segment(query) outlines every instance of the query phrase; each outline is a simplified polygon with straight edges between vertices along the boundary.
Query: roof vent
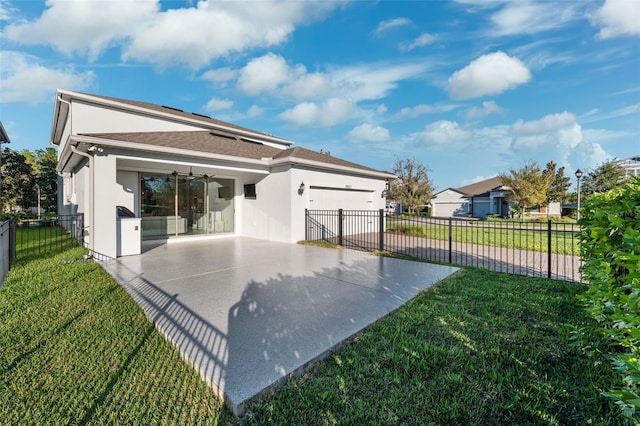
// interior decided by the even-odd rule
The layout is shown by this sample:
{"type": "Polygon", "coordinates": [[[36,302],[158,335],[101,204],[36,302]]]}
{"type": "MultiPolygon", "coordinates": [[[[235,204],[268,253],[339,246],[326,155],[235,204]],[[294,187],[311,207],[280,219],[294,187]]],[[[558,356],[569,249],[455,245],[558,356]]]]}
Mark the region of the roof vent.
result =
{"type": "Polygon", "coordinates": [[[231,134],[220,133],[216,132],[210,132],[209,131],[210,135],[227,139],[234,140],[238,140],[236,139],[238,138],[231,134]]]}
{"type": "Polygon", "coordinates": [[[162,105],[162,107],[168,109],[180,112],[185,112],[182,110],[177,108],[169,107],[171,106],[162,105]]]}
{"type": "Polygon", "coordinates": [[[191,112],[191,114],[197,116],[209,119],[211,119],[211,117],[206,115],[193,112],[191,112]]]}

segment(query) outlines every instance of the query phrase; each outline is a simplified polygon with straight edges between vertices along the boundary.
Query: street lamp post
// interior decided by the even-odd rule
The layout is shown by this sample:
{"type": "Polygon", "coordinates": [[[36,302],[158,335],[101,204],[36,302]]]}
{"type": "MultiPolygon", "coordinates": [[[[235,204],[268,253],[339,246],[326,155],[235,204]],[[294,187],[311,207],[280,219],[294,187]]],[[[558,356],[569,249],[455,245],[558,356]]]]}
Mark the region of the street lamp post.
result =
{"type": "Polygon", "coordinates": [[[580,205],[581,207],[580,198],[580,182],[583,175],[583,172],[580,169],[576,170],[575,175],[577,179],[577,219],[579,222],[580,218],[580,205]]]}
{"type": "Polygon", "coordinates": [[[40,188],[39,184],[36,183],[35,185],[37,189],[37,211],[38,221],[40,221],[40,199],[41,195],[40,192],[40,188]]]}

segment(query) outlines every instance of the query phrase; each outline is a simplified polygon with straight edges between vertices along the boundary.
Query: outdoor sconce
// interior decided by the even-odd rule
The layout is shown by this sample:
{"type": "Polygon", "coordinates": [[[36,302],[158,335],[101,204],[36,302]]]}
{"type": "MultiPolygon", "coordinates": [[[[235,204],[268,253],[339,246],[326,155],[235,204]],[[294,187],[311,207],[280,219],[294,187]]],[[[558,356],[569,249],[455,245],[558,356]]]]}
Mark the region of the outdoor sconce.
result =
{"type": "Polygon", "coordinates": [[[187,179],[192,180],[194,179],[194,176],[192,171],[192,167],[190,167],[190,171],[188,176],[187,179]]]}
{"type": "Polygon", "coordinates": [[[384,189],[381,194],[381,198],[385,198],[387,197],[389,192],[388,189],[384,189]]]}
{"type": "Polygon", "coordinates": [[[305,185],[302,181],[298,189],[298,194],[301,195],[302,195],[305,189],[305,185]]]}

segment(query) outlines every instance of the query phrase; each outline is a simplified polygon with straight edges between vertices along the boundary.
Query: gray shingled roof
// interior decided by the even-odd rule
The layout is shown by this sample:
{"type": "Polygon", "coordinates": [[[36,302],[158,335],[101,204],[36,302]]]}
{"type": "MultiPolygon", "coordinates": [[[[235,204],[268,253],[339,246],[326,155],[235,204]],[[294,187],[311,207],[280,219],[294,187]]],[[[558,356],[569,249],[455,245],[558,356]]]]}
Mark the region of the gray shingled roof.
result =
{"type": "Polygon", "coordinates": [[[246,132],[250,132],[259,135],[263,135],[271,137],[282,138],[265,133],[219,120],[197,113],[186,112],[169,106],[165,106],[144,102],[118,98],[92,94],[87,93],[77,92],[84,95],[107,100],[150,110],[174,115],[178,117],[191,119],[200,121],[218,126],[222,126],[246,132]]]}
{"type": "Polygon", "coordinates": [[[278,159],[290,157],[334,165],[354,168],[362,170],[378,172],[380,171],[314,151],[299,147],[291,148],[285,150],[242,139],[230,134],[222,132],[196,131],[174,131],[172,132],[140,132],[118,133],[100,133],[82,134],[91,137],[179,149],[248,159],[260,159],[267,157],[278,159]]]}
{"type": "Polygon", "coordinates": [[[482,194],[487,194],[494,189],[502,186],[502,183],[499,177],[496,176],[489,179],[478,182],[462,187],[456,188],[456,191],[460,192],[470,197],[484,195],[482,194]]]}

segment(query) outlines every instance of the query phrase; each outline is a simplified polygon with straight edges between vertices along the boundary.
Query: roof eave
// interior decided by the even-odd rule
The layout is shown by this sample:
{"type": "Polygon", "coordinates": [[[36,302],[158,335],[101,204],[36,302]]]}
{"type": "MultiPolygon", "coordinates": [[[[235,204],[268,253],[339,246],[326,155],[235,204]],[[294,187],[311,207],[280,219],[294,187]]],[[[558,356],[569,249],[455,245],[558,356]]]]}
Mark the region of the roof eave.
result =
{"type": "Polygon", "coordinates": [[[273,160],[269,160],[269,165],[274,166],[290,164],[295,165],[302,165],[317,169],[338,171],[355,175],[380,178],[381,179],[394,179],[398,176],[385,172],[372,170],[368,170],[352,167],[344,166],[328,163],[305,159],[297,157],[290,156],[288,157],[284,157],[273,160]]]}
{"type": "Polygon", "coordinates": [[[192,119],[175,115],[168,112],[166,113],[161,112],[142,107],[119,102],[97,96],[76,92],[61,90],[57,93],[67,95],[71,99],[76,99],[103,105],[136,112],[141,112],[150,115],[164,118],[168,118],[190,124],[195,124],[210,130],[220,130],[258,141],[263,141],[281,144],[289,146],[295,142],[281,138],[257,132],[247,131],[231,127],[215,124],[196,117],[192,119]]]}

